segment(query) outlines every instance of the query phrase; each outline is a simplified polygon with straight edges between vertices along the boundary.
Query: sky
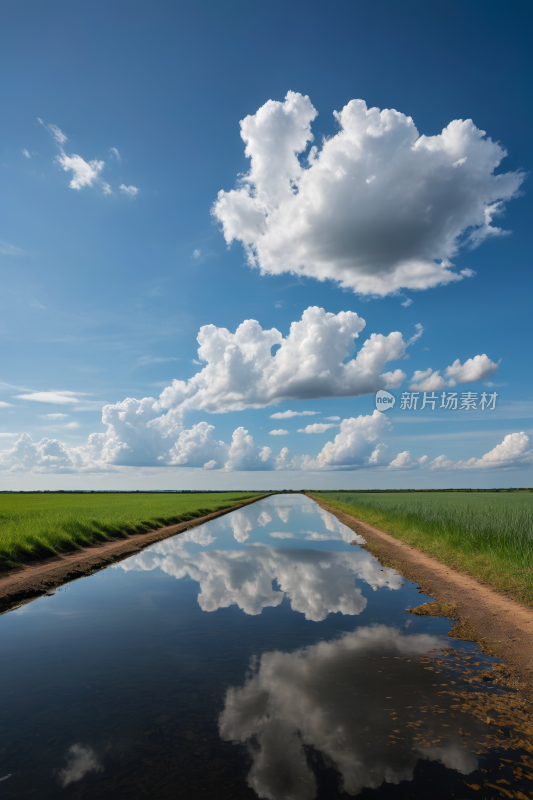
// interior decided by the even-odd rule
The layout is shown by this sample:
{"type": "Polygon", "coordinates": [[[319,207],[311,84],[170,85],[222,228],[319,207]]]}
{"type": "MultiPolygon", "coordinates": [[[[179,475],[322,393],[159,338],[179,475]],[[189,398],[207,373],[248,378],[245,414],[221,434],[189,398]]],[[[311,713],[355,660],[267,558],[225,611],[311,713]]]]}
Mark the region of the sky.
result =
{"type": "Polygon", "coordinates": [[[5,0],[0,11],[0,54],[3,121],[0,145],[0,490],[105,489],[340,489],[533,487],[533,389],[530,365],[531,247],[527,220],[531,218],[531,5],[525,2],[371,3],[342,0],[323,2],[104,2],[5,0]]]}

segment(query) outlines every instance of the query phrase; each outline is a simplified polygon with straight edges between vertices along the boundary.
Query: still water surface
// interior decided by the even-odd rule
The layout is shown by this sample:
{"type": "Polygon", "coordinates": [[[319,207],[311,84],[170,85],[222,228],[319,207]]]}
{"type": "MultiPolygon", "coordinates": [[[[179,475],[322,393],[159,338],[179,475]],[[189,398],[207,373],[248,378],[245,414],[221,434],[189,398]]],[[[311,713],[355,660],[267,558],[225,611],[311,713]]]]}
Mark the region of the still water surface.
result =
{"type": "Polygon", "coordinates": [[[525,734],[495,726],[493,706],[505,698],[502,689],[480,678],[494,663],[472,644],[449,639],[447,620],[409,615],[404,609],[431,600],[392,569],[387,569],[353,542],[354,533],[303,495],[273,496],[145,549],[142,553],[0,617],[0,796],[8,798],[185,798],[301,800],[348,798],[529,797],[533,767],[525,734]]]}

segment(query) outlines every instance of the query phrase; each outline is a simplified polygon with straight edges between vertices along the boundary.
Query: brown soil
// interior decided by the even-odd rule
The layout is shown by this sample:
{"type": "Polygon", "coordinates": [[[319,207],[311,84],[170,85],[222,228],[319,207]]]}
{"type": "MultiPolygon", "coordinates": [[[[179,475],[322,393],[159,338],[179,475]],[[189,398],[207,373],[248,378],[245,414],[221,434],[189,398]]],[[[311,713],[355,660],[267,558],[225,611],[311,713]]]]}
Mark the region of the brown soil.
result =
{"type": "Polygon", "coordinates": [[[423,591],[441,603],[455,606],[454,613],[442,615],[456,617],[460,622],[450,632],[454,637],[478,642],[484,650],[502,659],[513,668],[517,682],[522,684],[528,696],[533,699],[533,610],[499,593],[490,586],[455,570],[426,555],[419,550],[353,517],[330,506],[319,497],[310,495],[314,501],[367,541],[364,548],[378,558],[383,565],[396,569],[408,579],[417,582],[423,591]]]}
{"type": "Polygon", "coordinates": [[[258,501],[259,497],[246,502],[200,517],[145,533],[131,535],[127,539],[113,540],[83,548],[67,554],[62,554],[35,562],[30,562],[0,573],[0,613],[10,610],[45,594],[50,594],[57,588],[70,581],[92,574],[105,567],[134,555],[147,546],[258,501]]]}

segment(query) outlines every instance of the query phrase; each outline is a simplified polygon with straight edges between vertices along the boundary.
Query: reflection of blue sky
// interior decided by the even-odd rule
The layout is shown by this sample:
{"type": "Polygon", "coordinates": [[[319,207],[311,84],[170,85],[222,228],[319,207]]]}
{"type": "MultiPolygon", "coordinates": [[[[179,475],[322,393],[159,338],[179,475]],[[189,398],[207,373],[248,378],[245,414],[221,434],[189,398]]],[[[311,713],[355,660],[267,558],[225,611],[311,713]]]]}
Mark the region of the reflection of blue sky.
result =
{"type": "Polygon", "coordinates": [[[382,588],[399,589],[404,580],[394,570],[384,570],[376,559],[357,548],[346,547],[345,541],[353,541],[354,533],[316,505],[307,501],[289,505],[289,497],[281,497],[278,505],[273,498],[235,511],[214,521],[157,544],[116,566],[127,572],[160,570],[178,579],[188,576],[200,584],[198,601],[203,611],[214,611],[234,604],[250,615],[260,614],[264,608],[279,606],[286,596],[292,609],[305,615],[308,620],[321,621],[329,614],[339,612],[346,615],[359,615],[367,605],[356,579],[376,590],[382,588]],[[306,529],[301,530],[298,524],[301,508],[306,508],[306,529]],[[330,549],[333,541],[342,548],[330,549]],[[287,525],[287,530],[279,531],[281,525],[287,525]],[[302,544],[312,541],[313,547],[302,544]]]}
{"type": "Polygon", "coordinates": [[[231,532],[235,540],[241,544],[251,541],[273,544],[268,537],[332,542],[336,541],[348,544],[353,542],[364,543],[363,539],[329,513],[303,495],[274,495],[244,508],[238,509],[226,515],[211,521],[202,526],[215,536],[222,537],[223,541],[218,546],[226,547],[235,545],[224,534],[231,532]]]}
{"type": "Polygon", "coordinates": [[[406,635],[391,627],[381,625],[370,628],[362,627],[333,641],[323,642],[291,652],[274,651],[263,654],[242,687],[228,689],[224,709],[218,722],[222,739],[248,744],[252,763],[247,782],[261,798],[303,800],[312,800],[316,795],[316,778],[304,747],[320,751],[326,763],[336,767],[343,790],[350,795],[357,795],[364,787],[377,788],[384,782],[396,784],[413,778],[414,768],[420,757],[439,762],[466,775],[477,768],[477,757],[449,736],[446,714],[431,722],[435,738],[443,738],[439,745],[431,748],[420,748],[411,740],[415,730],[402,727],[410,713],[400,710],[394,723],[383,706],[403,708],[420,705],[419,685],[424,681],[423,667],[415,664],[417,655],[441,647],[439,639],[428,634],[406,635]],[[394,661],[400,671],[400,687],[376,677],[376,668],[368,659],[397,658],[412,657],[412,661],[394,661]],[[390,734],[402,726],[400,737],[391,748],[390,734]],[[385,698],[385,693],[399,696],[385,698]]]}

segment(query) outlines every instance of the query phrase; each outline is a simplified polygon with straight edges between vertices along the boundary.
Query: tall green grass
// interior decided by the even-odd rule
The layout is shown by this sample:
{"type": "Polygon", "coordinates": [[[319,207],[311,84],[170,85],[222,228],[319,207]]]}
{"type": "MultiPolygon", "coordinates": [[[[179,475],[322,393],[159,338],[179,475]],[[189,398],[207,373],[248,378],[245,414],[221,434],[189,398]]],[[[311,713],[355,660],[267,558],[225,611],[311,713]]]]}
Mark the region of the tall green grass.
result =
{"type": "Polygon", "coordinates": [[[143,532],[185,521],[227,508],[254,497],[255,493],[231,492],[230,493],[152,494],[64,494],[60,493],[32,494],[0,494],[0,568],[8,568],[21,562],[45,557],[90,545],[96,542],[143,532]]]}
{"type": "Polygon", "coordinates": [[[419,492],[415,494],[381,493],[377,494],[321,492],[319,496],[334,506],[420,549],[447,564],[488,582],[501,591],[509,593],[533,606],[533,493],[454,493],[429,493],[419,492]]]}

